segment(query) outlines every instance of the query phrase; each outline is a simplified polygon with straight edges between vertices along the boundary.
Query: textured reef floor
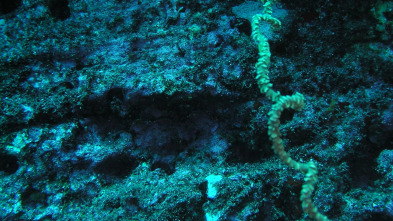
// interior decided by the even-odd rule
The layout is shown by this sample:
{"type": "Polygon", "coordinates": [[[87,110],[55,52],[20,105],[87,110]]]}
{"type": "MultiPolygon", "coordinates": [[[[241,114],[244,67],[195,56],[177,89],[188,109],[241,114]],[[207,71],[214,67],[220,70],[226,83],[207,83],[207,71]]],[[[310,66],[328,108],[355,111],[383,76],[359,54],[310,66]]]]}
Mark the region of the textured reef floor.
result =
{"type": "MultiPolygon", "coordinates": [[[[229,220],[311,220],[303,211],[299,198],[304,176],[283,164],[272,150],[267,130],[268,113],[273,105],[260,91],[255,80],[258,48],[251,36],[250,18],[263,10],[263,4],[255,1],[171,0],[0,0],[0,220],[229,220]]],[[[305,98],[305,108],[299,112],[285,110],[281,118],[281,130],[286,148],[293,158],[301,162],[314,161],[319,168],[319,178],[313,197],[316,207],[332,220],[393,220],[393,2],[360,0],[338,1],[285,1],[274,4],[273,15],[282,22],[281,30],[273,32],[268,26],[260,27],[269,40],[271,54],[270,77],[274,88],[283,94],[302,93],[305,98]]]]}

